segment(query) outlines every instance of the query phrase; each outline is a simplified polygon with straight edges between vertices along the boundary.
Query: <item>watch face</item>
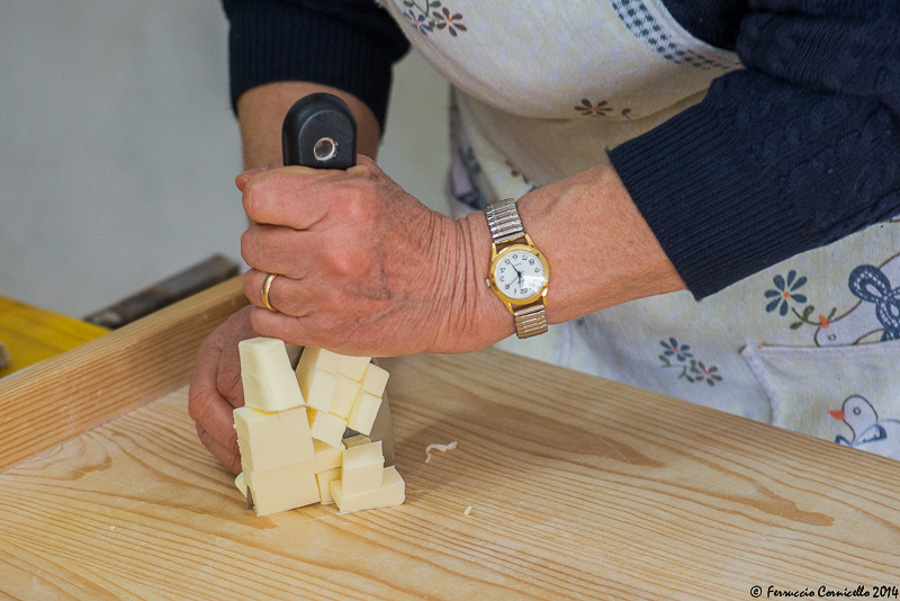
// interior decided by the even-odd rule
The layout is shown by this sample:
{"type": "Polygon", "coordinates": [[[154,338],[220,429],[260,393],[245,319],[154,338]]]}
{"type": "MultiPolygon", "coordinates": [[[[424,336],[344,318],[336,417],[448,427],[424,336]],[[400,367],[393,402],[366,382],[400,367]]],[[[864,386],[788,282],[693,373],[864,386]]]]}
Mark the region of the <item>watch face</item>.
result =
{"type": "Polygon", "coordinates": [[[543,260],[534,252],[522,248],[512,247],[499,256],[494,266],[493,275],[495,285],[498,291],[513,301],[529,299],[541,293],[548,279],[547,269],[543,260]]]}

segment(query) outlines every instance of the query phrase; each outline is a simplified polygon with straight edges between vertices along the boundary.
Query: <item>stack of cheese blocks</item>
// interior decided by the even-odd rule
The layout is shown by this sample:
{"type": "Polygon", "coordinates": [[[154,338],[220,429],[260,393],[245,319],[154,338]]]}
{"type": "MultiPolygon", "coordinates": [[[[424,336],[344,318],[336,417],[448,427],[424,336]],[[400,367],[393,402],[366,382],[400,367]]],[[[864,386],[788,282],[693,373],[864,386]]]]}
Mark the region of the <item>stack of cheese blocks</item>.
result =
{"type": "Polygon", "coordinates": [[[248,487],[258,516],[263,516],[316,503],[336,503],[340,511],[346,512],[400,504],[405,500],[405,483],[394,467],[385,467],[381,442],[368,439],[381,402],[389,372],[370,362],[372,358],[343,356],[326,350],[308,347],[303,350],[297,370],[292,369],[284,342],[273,338],[255,338],[239,343],[245,405],[233,411],[244,472],[236,478],[236,484],[246,496],[248,487]],[[347,427],[359,434],[343,439],[347,427]]]}

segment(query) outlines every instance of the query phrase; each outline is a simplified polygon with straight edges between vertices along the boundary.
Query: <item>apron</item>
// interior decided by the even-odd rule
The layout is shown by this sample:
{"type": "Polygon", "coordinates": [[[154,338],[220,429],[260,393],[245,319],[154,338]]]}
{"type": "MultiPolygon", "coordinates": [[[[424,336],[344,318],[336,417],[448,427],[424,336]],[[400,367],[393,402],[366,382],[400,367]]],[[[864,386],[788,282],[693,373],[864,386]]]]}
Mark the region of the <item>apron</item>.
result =
{"type": "MultiPolygon", "coordinates": [[[[686,291],[629,302],[552,328],[548,334],[521,342],[515,336],[496,345],[500,348],[900,460],[900,219],[867,228],[827,246],[792,257],[698,302],[686,291]]],[[[659,0],[576,0],[572,2],[443,0],[382,0],[415,47],[452,85],[452,161],[446,187],[456,217],[500,199],[521,196],[535,188],[607,161],[606,150],[647,131],[702,99],[712,79],[742,67],[736,54],[695,39],[674,20],[659,0]]]]}

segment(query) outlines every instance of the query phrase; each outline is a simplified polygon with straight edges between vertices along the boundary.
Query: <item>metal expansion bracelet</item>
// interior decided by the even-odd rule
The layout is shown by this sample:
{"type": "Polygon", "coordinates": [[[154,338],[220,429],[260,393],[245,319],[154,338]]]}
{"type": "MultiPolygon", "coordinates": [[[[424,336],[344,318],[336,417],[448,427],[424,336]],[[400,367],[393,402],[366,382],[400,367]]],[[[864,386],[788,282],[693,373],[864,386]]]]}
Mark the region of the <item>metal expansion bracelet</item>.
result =
{"type": "MultiPolygon", "coordinates": [[[[500,245],[525,236],[524,228],[517,208],[515,199],[508,198],[501,201],[488,205],[485,211],[488,224],[494,244],[500,245]]],[[[537,303],[514,310],[513,314],[517,337],[523,339],[539,335],[548,331],[545,307],[542,303],[537,303]]]]}

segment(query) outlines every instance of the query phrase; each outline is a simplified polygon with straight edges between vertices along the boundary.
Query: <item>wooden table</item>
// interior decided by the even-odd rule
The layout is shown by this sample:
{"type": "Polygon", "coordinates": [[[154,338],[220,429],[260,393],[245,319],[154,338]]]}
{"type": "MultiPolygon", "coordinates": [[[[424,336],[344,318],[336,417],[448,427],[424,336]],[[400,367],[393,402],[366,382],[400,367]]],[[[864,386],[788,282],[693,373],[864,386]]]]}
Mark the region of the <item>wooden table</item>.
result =
{"type": "Polygon", "coordinates": [[[789,591],[840,591],[900,584],[900,463],[642,391],[494,351],[458,356],[419,356],[386,361],[395,429],[398,468],[407,483],[407,502],[399,507],[341,515],[331,506],[313,506],[260,519],[247,510],[231,479],[199,445],[186,410],[186,385],[198,341],[241,302],[238,284],[230,282],[0,382],[0,495],[0,600],[136,599],[223,600],[302,599],[466,600],[521,599],[752,599],[751,586],[789,591]],[[459,446],[425,463],[427,444],[454,442],[459,446]]]}

